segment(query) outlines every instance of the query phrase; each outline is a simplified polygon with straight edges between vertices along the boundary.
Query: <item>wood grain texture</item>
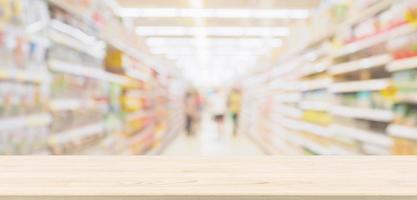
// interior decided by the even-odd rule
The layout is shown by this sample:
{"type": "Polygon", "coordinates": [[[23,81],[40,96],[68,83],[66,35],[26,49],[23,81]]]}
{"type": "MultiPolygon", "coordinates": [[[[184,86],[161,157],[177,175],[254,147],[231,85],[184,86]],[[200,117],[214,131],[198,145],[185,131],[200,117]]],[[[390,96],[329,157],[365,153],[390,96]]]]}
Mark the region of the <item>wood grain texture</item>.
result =
{"type": "Polygon", "coordinates": [[[121,157],[113,156],[53,156],[47,157],[13,156],[11,157],[0,157],[0,199],[20,199],[24,200],[43,199],[93,200],[122,199],[128,200],[145,199],[157,200],[162,199],[237,199],[318,200],[349,200],[353,199],[378,200],[390,199],[399,200],[417,200],[417,157],[290,157],[275,157],[271,156],[257,157],[147,157],[125,156],[121,157]]]}

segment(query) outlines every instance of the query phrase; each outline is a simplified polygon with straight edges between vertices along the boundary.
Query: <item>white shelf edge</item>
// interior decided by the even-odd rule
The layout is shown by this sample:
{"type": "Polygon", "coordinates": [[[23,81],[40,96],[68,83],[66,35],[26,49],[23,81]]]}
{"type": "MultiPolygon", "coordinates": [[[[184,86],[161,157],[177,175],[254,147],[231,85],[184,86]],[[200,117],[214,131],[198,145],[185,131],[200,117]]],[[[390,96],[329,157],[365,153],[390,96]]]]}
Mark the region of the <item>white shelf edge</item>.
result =
{"type": "Polygon", "coordinates": [[[396,60],[392,61],[391,63],[386,66],[388,67],[386,67],[389,72],[393,72],[405,70],[413,69],[417,68],[417,56],[413,57],[404,59],[396,60]]]}
{"type": "Polygon", "coordinates": [[[334,51],[331,56],[335,58],[336,58],[348,55],[373,46],[383,42],[387,41],[392,38],[411,33],[417,30],[414,26],[407,24],[401,26],[385,32],[384,33],[380,33],[367,39],[362,40],[349,44],[345,46],[339,50],[334,51]]]}
{"type": "Polygon", "coordinates": [[[292,93],[290,94],[284,94],[276,95],[272,98],[274,98],[274,101],[285,103],[296,103],[300,101],[302,97],[301,93],[292,93]]]}
{"type": "Polygon", "coordinates": [[[98,107],[98,102],[90,99],[81,99],[69,98],[66,98],[62,99],[54,99],[49,102],[49,107],[52,111],[67,110],[73,110],[86,107],[84,108],[98,107]]]}
{"type": "Polygon", "coordinates": [[[369,144],[364,144],[362,147],[363,151],[368,155],[390,155],[391,153],[390,148],[386,148],[369,144]]]}
{"type": "Polygon", "coordinates": [[[300,104],[300,108],[304,110],[322,111],[326,112],[329,111],[330,103],[325,101],[319,101],[315,100],[317,101],[302,101],[300,104]]]}
{"type": "Polygon", "coordinates": [[[334,83],[328,87],[331,93],[345,93],[349,92],[370,91],[374,91],[381,90],[387,88],[390,84],[390,79],[371,79],[373,80],[356,81],[346,82],[334,83]]]}
{"type": "Polygon", "coordinates": [[[388,126],[387,131],[391,136],[415,140],[417,140],[417,127],[409,127],[401,125],[396,124],[392,124],[388,126]]]}
{"type": "Polygon", "coordinates": [[[274,129],[276,131],[275,134],[279,135],[279,136],[282,140],[286,140],[296,145],[307,148],[317,153],[318,152],[322,155],[357,155],[357,153],[342,148],[335,145],[330,145],[325,147],[321,145],[306,138],[304,138],[300,136],[295,135],[291,133],[283,127],[282,126],[278,127],[275,126],[274,129]]]}
{"type": "Polygon", "coordinates": [[[103,122],[97,122],[99,123],[95,123],[87,125],[77,128],[75,128],[58,133],[52,134],[49,139],[49,143],[52,144],[58,144],[70,141],[74,140],[72,139],[77,139],[92,135],[101,134],[103,133],[105,129],[104,126],[103,122]]]}
{"type": "Polygon", "coordinates": [[[331,112],[333,115],[340,116],[349,118],[353,118],[362,119],[375,121],[386,122],[391,122],[394,118],[394,113],[390,110],[374,109],[345,106],[334,106],[331,108],[331,112]]]}
{"type": "Polygon", "coordinates": [[[399,102],[405,102],[417,104],[417,94],[398,94],[396,98],[396,101],[399,102]]]}
{"type": "Polygon", "coordinates": [[[297,145],[319,154],[320,155],[333,155],[335,154],[331,148],[330,150],[330,146],[328,147],[326,147],[322,145],[312,141],[306,138],[299,136],[286,132],[286,133],[283,137],[290,142],[297,145]]]}
{"type": "Polygon", "coordinates": [[[26,127],[34,127],[45,126],[51,123],[52,121],[52,116],[48,113],[38,113],[40,114],[35,114],[24,116],[8,118],[1,118],[0,121],[0,131],[5,131],[26,127]]]}
{"type": "Polygon", "coordinates": [[[0,79],[8,79],[26,82],[43,83],[48,83],[50,80],[49,74],[46,72],[35,71],[16,69],[0,69],[0,79]]]}
{"type": "Polygon", "coordinates": [[[48,31],[48,38],[52,40],[54,42],[65,46],[70,48],[81,52],[91,56],[97,59],[103,59],[105,55],[104,47],[103,49],[96,47],[96,48],[89,46],[91,45],[84,44],[76,38],[74,38],[55,29],[52,29],[48,31]]]}
{"type": "Polygon", "coordinates": [[[282,118],[277,120],[279,121],[275,121],[281,125],[281,126],[294,130],[299,131],[306,132],[322,137],[328,137],[332,136],[332,134],[330,130],[326,127],[303,121],[303,120],[288,119],[288,118],[281,117],[282,118]]]}
{"type": "Polygon", "coordinates": [[[392,60],[392,56],[389,54],[382,54],[384,55],[379,55],[366,58],[362,59],[335,65],[329,69],[330,73],[334,75],[342,74],[352,72],[358,71],[375,67],[382,66],[383,66],[388,63],[392,60]]]}
{"type": "Polygon", "coordinates": [[[303,112],[299,109],[298,108],[286,105],[280,105],[276,108],[278,109],[273,111],[273,112],[281,115],[295,118],[300,118],[303,114],[303,112]]]}
{"type": "Polygon", "coordinates": [[[93,67],[83,66],[84,65],[73,64],[63,61],[56,59],[50,59],[48,62],[49,67],[51,70],[70,74],[92,78],[109,82],[111,82],[123,85],[128,84],[129,80],[129,79],[125,78],[125,77],[104,71],[104,70],[93,67]]]}
{"type": "Polygon", "coordinates": [[[318,79],[316,80],[306,81],[302,82],[301,91],[305,92],[313,90],[326,89],[327,89],[328,85],[329,85],[333,82],[332,78],[326,78],[322,79],[318,79]]]}
{"type": "Polygon", "coordinates": [[[330,129],[335,135],[339,135],[357,140],[368,143],[386,147],[389,147],[393,145],[393,141],[390,137],[386,135],[381,133],[377,133],[365,130],[361,130],[356,128],[349,127],[342,125],[336,124],[330,125],[330,129]]]}

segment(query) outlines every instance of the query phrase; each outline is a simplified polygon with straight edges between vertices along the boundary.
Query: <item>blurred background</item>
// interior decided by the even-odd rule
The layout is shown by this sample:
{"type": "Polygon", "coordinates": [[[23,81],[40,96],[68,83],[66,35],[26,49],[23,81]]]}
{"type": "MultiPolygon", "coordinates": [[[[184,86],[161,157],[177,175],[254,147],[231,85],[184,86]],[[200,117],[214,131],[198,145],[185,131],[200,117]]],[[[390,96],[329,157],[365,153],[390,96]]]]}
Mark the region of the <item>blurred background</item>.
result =
{"type": "Polygon", "coordinates": [[[129,0],[0,0],[0,155],[253,155],[417,155],[417,0],[129,0]]]}

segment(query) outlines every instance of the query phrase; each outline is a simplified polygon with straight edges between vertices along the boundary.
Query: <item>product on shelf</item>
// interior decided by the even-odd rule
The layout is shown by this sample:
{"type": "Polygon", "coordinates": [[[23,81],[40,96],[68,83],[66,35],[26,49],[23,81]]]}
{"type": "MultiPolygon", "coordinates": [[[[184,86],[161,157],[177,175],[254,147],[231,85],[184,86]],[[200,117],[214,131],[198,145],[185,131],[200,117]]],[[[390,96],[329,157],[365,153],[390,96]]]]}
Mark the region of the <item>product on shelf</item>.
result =
{"type": "Polygon", "coordinates": [[[47,0],[0,0],[0,154],[76,154],[101,153],[120,154],[128,149],[137,154],[145,153],[166,138],[167,129],[176,123],[168,122],[171,112],[169,108],[172,99],[165,98],[169,95],[167,90],[168,78],[159,74],[144,62],[141,51],[145,51],[135,33],[126,29],[107,2],[86,0],[47,0]],[[152,131],[155,125],[157,132],[152,131]]]}
{"type": "MultiPolygon", "coordinates": [[[[417,1],[413,0],[387,1],[326,1],[308,21],[297,26],[289,38],[288,53],[283,55],[279,62],[274,64],[274,68],[266,70],[260,75],[268,76],[267,80],[245,85],[246,100],[243,104],[251,108],[241,116],[248,123],[247,132],[279,150],[288,143],[292,144],[294,152],[303,153],[298,150],[303,148],[307,154],[332,155],[368,154],[375,155],[398,154],[416,154],[417,129],[416,124],[417,80],[416,27],[415,29],[417,1]],[[273,143],[264,138],[278,138],[282,141],[273,143]],[[270,105],[265,101],[259,99],[273,99],[274,104],[270,105]],[[265,111],[266,107],[274,113],[268,115],[265,111]],[[296,95],[290,94],[291,89],[296,95]],[[270,125],[270,129],[263,128],[270,125]]],[[[289,150],[280,152],[292,152],[289,150]]]]}

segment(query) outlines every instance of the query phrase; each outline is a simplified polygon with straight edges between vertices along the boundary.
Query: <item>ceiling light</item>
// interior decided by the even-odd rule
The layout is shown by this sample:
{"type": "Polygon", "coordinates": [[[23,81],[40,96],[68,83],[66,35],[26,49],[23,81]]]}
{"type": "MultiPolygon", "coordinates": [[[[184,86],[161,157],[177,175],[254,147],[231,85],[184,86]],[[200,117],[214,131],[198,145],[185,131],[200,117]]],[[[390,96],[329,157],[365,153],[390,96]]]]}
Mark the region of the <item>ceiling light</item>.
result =
{"type": "MultiPolygon", "coordinates": [[[[282,40],[277,38],[238,38],[240,39],[232,38],[207,38],[207,46],[230,46],[249,47],[264,46],[276,48],[282,46],[282,40]]],[[[166,46],[190,46],[194,44],[195,38],[189,38],[181,37],[183,38],[173,37],[148,37],[146,40],[146,44],[151,47],[166,46]]]]}
{"type": "Polygon", "coordinates": [[[136,30],[137,34],[144,36],[188,36],[195,35],[200,32],[205,31],[208,36],[268,36],[275,37],[284,36],[288,36],[290,32],[287,27],[206,27],[208,28],[200,27],[184,27],[174,26],[170,27],[170,26],[166,27],[160,26],[145,26],[143,27],[138,27],[136,30]]]}
{"type": "Polygon", "coordinates": [[[162,18],[177,17],[202,18],[247,18],[270,19],[304,19],[310,16],[310,11],[305,9],[213,9],[191,8],[185,8],[181,9],[177,8],[117,8],[117,14],[122,17],[134,17],[145,18],[158,17],[162,18]]]}
{"type": "Polygon", "coordinates": [[[194,8],[190,9],[180,9],[179,12],[179,16],[176,17],[181,17],[198,18],[209,18],[213,17],[214,13],[214,10],[210,9],[203,9],[194,8]]]}
{"type": "Polygon", "coordinates": [[[253,11],[255,10],[243,9],[216,9],[215,12],[214,17],[221,18],[249,18],[253,17],[253,11]]]}
{"type": "Polygon", "coordinates": [[[173,48],[157,47],[153,47],[155,48],[151,48],[150,50],[152,54],[163,54],[180,55],[192,55],[194,54],[194,50],[193,48],[181,47],[173,48]]]}

